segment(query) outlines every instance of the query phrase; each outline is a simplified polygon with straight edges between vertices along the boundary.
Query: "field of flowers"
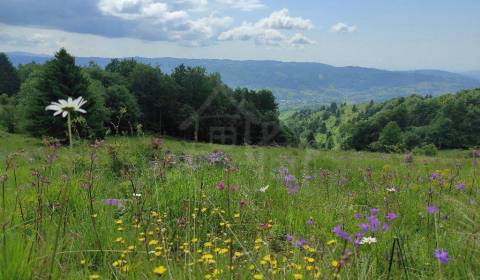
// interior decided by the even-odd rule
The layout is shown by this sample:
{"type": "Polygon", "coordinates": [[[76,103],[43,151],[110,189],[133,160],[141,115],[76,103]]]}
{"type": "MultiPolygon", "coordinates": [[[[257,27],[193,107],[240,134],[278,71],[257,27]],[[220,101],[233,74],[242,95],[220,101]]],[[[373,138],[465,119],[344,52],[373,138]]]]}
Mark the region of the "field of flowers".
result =
{"type": "Polygon", "coordinates": [[[480,224],[478,151],[451,151],[432,157],[405,155],[307,150],[279,147],[226,146],[192,143],[150,137],[114,138],[92,144],[78,143],[73,148],[61,147],[53,142],[35,140],[16,135],[2,135],[0,143],[0,279],[343,279],[480,279],[480,224]]]}

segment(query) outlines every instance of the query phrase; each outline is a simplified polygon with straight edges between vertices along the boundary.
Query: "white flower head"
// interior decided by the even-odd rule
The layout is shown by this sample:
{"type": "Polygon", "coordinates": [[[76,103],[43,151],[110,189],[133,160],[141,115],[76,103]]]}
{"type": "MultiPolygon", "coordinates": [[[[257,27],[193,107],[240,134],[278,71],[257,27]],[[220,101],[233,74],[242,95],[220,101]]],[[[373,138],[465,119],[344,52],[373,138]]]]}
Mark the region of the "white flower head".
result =
{"type": "Polygon", "coordinates": [[[143,196],[142,195],[141,193],[140,193],[133,193],[133,196],[138,198],[143,196]]]}
{"type": "Polygon", "coordinates": [[[360,244],[372,244],[377,242],[376,238],[374,237],[363,237],[361,241],[360,240],[360,244]]]}
{"type": "Polygon", "coordinates": [[[62,114],[62,117],[66,118],[65,117],[72,112],[76,111],[74,112],[86,113],[86,110],[85,110],[81,108],[87,101],[80,96],[79,98],[73,99],[69,96],[67,100],[61,99],[57,101],[59,102],[53,102],[44,109],[46,110],[50,110],[55,111],[54,116],[56,116],[62,114]]]}

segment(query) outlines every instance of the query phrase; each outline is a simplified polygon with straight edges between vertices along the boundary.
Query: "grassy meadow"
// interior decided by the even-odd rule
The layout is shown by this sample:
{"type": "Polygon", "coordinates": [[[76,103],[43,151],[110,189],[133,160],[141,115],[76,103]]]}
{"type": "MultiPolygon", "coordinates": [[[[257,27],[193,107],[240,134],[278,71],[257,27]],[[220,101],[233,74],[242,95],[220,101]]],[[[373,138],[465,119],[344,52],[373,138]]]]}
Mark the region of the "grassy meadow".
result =
{"type": "Polygon", "coordinates": [[[445,151],[434,157],[358,152],[321,151],[279,147],[231,146],[192,143],[146,136],[109,138],[102,143],[77,142],[73,149],[18,135],[3,134],[0,138],[0,279],[295,279],[478,279],[480,275],[480,213],[478,185],[478,167],[472,151],[445,151]]]}

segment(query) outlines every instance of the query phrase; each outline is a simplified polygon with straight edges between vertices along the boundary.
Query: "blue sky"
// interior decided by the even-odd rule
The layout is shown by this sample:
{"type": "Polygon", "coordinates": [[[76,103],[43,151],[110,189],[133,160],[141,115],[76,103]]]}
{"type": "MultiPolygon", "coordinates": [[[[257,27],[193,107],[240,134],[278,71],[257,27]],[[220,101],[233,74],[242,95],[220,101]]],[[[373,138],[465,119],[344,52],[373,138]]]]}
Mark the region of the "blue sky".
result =
{"type": "Polygon", "coordinates": [[[456,71],[480,70],[480,0],[299,0],[295,1],[277,0],[59,0],[0,0],[0,51],[24,51],[49,54],[63,46],[77,56],[97,56],[120,57],[130,56],[249,59],[272,59],[286,61],[306,61],[319,62],[342,66],[350,65],[391,69],[442,69],[456,71]]]}

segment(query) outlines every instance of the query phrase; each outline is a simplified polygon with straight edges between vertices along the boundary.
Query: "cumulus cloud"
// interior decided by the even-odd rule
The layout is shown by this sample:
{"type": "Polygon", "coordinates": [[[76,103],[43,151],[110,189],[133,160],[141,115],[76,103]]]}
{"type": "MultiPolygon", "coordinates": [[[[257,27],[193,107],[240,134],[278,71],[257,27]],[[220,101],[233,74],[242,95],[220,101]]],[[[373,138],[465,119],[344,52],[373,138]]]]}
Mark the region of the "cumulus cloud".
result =
{"type": "Polygon", "coordinates": [[[337,23],[331,27],[330,31],[333,33],[351,33],[356,31],[357,30],[357,26],[353,25],[349,25],[345,23],[339,22],[337,23]]]}
{"type": "Polygon", "coordinates": [[[105,15],[113,16],[128,20],[147,19],[152,19],[158,22],[162,22],[186,19],[189,15],[184,11],[174,11],[170,10],[167,4],[162,2],[156,2],[152,0],[100,0],[98,7],[101,12],[105,15]]]}
{"type": "Polygon", "coordinates": [[[311,40],[301,33],[297,33],[290,37],[286,34],[281,32],[280,30],[302,30],[314,28],[311,21],[300,17],[293,17],[289,16],[287,8],[274,12],[268,17],[253,23],[244,22],[239,26],[220,33],[217,40],[224,41],[232,41],[236,40],[247,41],[253,40],[257,45],[282,46],[296,46],[314,44],[315,42],[311,40]]]}
{"type": "Polygon", "coordinates": [[[217,3],[227,5],[231,8],[238,9],[245,11],[250,11],[262,8],[266,7],[265,6],[260,0],[216,0],[217,3]]]}
{"type": "Polygon", "coordinates": [[[313,24],[310,20],[299,17],[293,17],[289,16],[289,12],[288,9],[284,9],[277,11],[273,12],[270,16],[259,21],[257,25],[265,28],[274,29],[309,29],[313,28],[313,24]]]}

